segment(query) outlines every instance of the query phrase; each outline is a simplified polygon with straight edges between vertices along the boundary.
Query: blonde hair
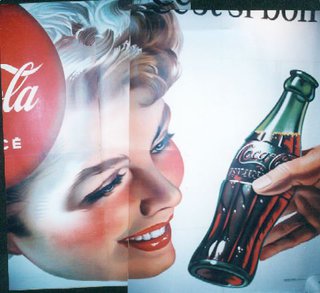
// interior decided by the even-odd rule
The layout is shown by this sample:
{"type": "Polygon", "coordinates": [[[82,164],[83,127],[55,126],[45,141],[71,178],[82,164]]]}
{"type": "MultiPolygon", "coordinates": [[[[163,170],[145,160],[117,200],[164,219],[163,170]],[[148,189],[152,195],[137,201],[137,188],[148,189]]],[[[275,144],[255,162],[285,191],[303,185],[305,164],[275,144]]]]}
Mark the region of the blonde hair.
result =
{"type": "Polygon", "coordinates": [[[131,62],[131,68],[130,85],[132,89],[140,86],[149,88],[153,94],[154,99],[162,97],[171,86],[178,78],[180,73],[179,69],[178,54],[180,50],[182,39],[177,21],[173,13],[159,14],[151,10],[144,11],[138,10],[132,12],[130,28],[131,43],[136,45],[142,49],[142,53],[131,62]]]}
{"type": "MultiPolygon", "coordinates": [[[[170,87],[177,79],[179,75],[179,65],[177,55],[181,46],[182,39],[177,21],[173,13],[160,14],[148,8],[148,5],[140,6],[132,5],[126,8],[122,3],[126,1],[105,0],[107,1],[65,2],[36,4],[31,7],[30,12],[40,23],[44,27],[55,44],[63,64],[67,85],[70,89],[79,79],[82,84],[88,82],[88,88],[93,91],[91,78],[98,78],[94,71],[100,68],[98,75],[109,76],[117,70],[117,79],[122,79],[124,84],[130,77],[130,90],[141,86],[150,89],[153,99],[142,102],[146,105],[163,96],[170,87]]],[[[72,92],[68,94],[68,99],[75,96],[72,92]]],[[[86,96],[94,97],[95,93],[86,96]]]]}

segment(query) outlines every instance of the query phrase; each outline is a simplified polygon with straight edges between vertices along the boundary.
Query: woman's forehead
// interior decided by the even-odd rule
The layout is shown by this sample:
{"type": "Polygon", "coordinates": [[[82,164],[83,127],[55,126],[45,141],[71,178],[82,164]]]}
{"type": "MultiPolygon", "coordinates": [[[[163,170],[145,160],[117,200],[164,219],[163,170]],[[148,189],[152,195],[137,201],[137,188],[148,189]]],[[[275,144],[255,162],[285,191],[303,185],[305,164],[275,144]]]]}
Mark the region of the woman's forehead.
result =
{"type": "Polygon", "coordinates": [[[70,109],[66,111],[64,120],[59,134],[51,153],[65,154],[70,153],[79,153],[83,152],[87,155],[98,153],[102,150],[108,153],[116,152],[125,154],[127,153],[131,142],[138,139],[142,143],[149,144],[163,119],[163,113],[168,116],[168,108],[162,99],[157,100],[156,102],[148,106],[141,106],[139,97],[122,95],[116,98],[104,100],[104,103],[92,103],[85,107],[70,109]],[[133,102],[136,98],[138,100],[133,102]]]}

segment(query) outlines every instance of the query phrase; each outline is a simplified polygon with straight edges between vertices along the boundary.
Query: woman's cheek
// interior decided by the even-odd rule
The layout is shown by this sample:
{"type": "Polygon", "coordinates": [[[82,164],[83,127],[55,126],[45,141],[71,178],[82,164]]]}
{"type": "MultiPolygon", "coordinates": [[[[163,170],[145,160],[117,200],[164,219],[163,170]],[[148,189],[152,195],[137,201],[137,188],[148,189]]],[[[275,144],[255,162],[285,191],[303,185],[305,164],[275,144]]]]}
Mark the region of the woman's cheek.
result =
{"type": "Polygon", "coordinates": [[[182,157],[179,150],[173,141],[171,140],[168,145],[166,149],[164,149],[161,153],[153,155],[153,159],[154,163],[164,176],[173,184],[178,187],[180,186],[183,178],[184,172],[184,165],[182,157]]]}
{"type": "Polygon", "coordinates": [[[73,247],[85,246],[92,249],[92,248],[97,246],[105,234],[107,223],[104,223],[104,210],[94,208],[90,212],[80,211],[72,211],[72,215],[68,215],[70,219],[66,225],[52,234],[52,239],[58,247],[67,249],[73,247]]]}
{"type": "MultiPolygon", "coordinates": [[[[118,238],[127,230],[128,220],[128,197],[123,194],[112,194],[113,198],[102,198],[101,201],[96,203],[91,207],[85,210],[81,210],[70,212],[69,219],[64,226],[59,229],[51,236],[58,247],[65,248],[77,247],[81,246],[90,249],[96,249],[102,246],[112,248],[116,246],[118,238]]],[[[121,193],[127,193],[126,191],[121,193]]]]}

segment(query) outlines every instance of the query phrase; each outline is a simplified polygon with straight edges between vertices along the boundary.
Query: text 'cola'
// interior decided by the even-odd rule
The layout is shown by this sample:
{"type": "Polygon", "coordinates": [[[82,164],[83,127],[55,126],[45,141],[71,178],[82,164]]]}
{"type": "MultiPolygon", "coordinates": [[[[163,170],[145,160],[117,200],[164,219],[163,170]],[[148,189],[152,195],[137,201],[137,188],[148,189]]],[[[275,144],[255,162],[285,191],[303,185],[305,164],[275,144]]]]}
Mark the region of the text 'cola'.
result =
{"type": "Polygon", "coordinates": [[[287,206],[292,196],[292,192],[288,192],[274,196],[264,196],[256,194],[252,187],[252,182],[259,177],[283,163],[293,159],[301,155],[301,131],[303,122],[308,105],[315,97],[315,88],[319,86],[317,82],[311,75],[299,70],[291,70],[291,76],[284,82],[284,91],[276,105],[258,127],[251,133],[237,153],[231,164],[226,177],[222,184],[215,214],[213,221],[206,235],[193,255],[189,264],[189,272],[194,276],[204,281],[218,285],[232,287],[243,287],[248,285],[253,279],[257,266],[263,242],[268,233],[287,206]]]}

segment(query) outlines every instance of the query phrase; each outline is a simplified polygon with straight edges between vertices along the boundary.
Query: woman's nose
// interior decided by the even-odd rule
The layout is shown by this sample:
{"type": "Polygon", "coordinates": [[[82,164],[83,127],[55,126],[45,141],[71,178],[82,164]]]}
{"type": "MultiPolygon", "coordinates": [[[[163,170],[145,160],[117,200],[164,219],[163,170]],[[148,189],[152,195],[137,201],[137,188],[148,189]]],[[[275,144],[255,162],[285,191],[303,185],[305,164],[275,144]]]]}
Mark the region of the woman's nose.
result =
{"type": "Polygon", "coordinates": [[[155,166],[150,166],[147,168],[132,168],[133,180],[134,180],[131,192],[134,197],[138,197],[140,201],[140,211],[142,215],[147,216],[153,216],[158,212],[166,209],[173,208],[180,203],[181,199],[181,193],[179,189],[174,185],[165,177],[160,172],[155,166]]]}

